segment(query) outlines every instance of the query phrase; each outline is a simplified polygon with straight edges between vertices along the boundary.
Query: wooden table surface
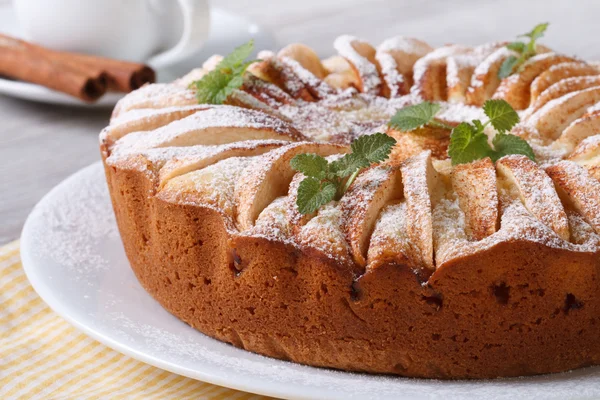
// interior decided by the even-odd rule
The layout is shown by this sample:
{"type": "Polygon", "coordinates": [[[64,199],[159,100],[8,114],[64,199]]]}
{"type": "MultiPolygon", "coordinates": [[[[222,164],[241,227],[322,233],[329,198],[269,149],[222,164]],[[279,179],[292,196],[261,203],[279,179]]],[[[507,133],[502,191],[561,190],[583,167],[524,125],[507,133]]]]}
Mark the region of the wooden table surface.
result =
{"type": "MultiPolygon", "coordinates": [[[[588,59],[600,60],[600,46],[596,46],[600,31],[597,22],[600,11],[600,1],[532,0],[390,0],[384,1],[328,0],[275,1],[269,0],[219,0],[218,6],[251,18],[271,30],[279,43],[302,42],[312,46],[321,55],[331,54],[333,38],[343,33],[350,33],[376,43],[387,37],[399,34],[421,38],[435,45],[453,42],[473,44],[496,40],[511,40],[518,34],[530,30],[536,23],[548,21],[552,23],[543,42],[556,50],[588,59]]],[[[33,103],[0,96],[0,245],[18,237],[24,221],[31,208],[45,193],[71,173],[99,159],[97,135],[107,122],[111,110],[89,110],[33,103]]],[[[6,5],[7,0],[0,0],[0,6],[6,5]]]]}

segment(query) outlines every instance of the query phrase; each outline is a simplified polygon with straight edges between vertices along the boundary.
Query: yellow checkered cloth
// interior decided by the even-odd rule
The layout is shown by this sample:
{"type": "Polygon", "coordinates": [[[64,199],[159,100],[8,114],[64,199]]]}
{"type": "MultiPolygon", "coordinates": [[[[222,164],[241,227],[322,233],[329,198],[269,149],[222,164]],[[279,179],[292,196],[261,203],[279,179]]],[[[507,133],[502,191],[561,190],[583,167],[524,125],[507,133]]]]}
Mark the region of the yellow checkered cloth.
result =
{"type": "Polygon", "coordinates": [[[35,292],[29,283],[22,268],[19,253],[19,241],[0,247],[0,399],[205,399],[267,399],[265,397],[237,391],[194,380],[150,366],[115,351],[81,333],[52,311],[35,292]]]}

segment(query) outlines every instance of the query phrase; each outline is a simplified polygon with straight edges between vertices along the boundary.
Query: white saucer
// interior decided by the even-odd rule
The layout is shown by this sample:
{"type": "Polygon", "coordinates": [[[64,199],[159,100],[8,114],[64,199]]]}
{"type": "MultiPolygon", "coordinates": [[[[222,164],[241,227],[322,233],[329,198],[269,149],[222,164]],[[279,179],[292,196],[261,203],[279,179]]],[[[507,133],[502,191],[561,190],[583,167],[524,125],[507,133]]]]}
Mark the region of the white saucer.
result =
{"type": "MultiPolygon", "coordinates": [[[[259,50],[264,49],[274,49],[276,45],[272,35],[260,26],[243,17],[233,14],[221,9],[212,7],[211,12],[211,29],[208,41],[199,52],[185,61],[166,70],[157,71],[157,81],[162,82],[168,82],[201,65],[210,56],[217,53],[225,53],[253,37],[255,41],[255,48],[259,50]]],[[[108,93],[93,104],[89,104],[68,95],[34,84],[12,80],[0,77],[0,94],[33,101],[73,106],[92,107],[113,107],[124,94],[118,93],[108,93]]],[[[11,6],[5,4],[0,6],[0,33],[6,34],[17,37],[23,37],[23,33],[17,24],[15,15],[11,6]]]]}
{"type": "Polygon", "coordinates": [[[567,373],[527,378],[487,381],[438,381],[349,373],[303,366],[259,356],[209,338],[191,328],[168,313],[143,290],[130,269],[119,236],[106,187],[103,169],[99,162],[78,172],[56,187],[40,201],[28,218],[21,237],[21,253],[24,269],[34,288],[52,309],[84,332],[110,347],[149,364],[189,377],[232,388],[276,397],[306,399],[511,399],[600,399],[600,367],[589,368],[567,373]]]}

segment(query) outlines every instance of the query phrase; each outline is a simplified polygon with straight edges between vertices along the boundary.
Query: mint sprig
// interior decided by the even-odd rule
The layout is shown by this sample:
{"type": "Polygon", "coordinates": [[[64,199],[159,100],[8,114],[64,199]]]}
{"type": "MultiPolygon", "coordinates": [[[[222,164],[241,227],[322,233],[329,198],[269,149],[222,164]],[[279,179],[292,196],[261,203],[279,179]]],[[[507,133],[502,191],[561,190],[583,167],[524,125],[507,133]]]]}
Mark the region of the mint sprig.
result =
{"type": "Polygon", "coordinates": [[[232,92],[242,86],[244,74],[249,65],[259,60],[245,61],[251,54],[254,48],[254,40],[250,41],[234,49],[231,53],[224,57],[214,69],[206,74],[199,80],[195,81],[190,84],[190,88],[195,88],[197,91],[196,96],[199,104],[222,104],[232,92]]]}
{"type": "MultiPolygon", "coordinates": [[[[520,120],[519,115],[505,100],[493,99],[485,102],[483,106],[483,110],[488,119],[485,123],[479,120],[474,120],[470,122],[463,122],[453,128],[443,125],[446,129],[451,129],[450,141],[448,153],[453,165],[471,162],[478,159],[489,157],[495,161],[507,154],[523,154],[535,161],[534,153],[530,146],[524,139],[508,133],[520,120]],[[493,148],[488,142],[488,137],[484,132],[487,125],[492,125],[497,132],[492,142],[493,148]]],[[[414,130],[425,125],[436,126],[435,115],[440,109],[438,105],[427,102],[404,108],[398,111],[390,123],[391,127],[404,131],[414,130]]]]}
{"type": "Polygon", "coordinates": [[[452,129],[452,127],[435,120],[435,115],[439,112],[441,108],[439,104],[428,102],[425,102],[411,106],[405,107],[397,111],[390,121],[389,126],[397,130],[408,132],[418,129],[426,125],[448,129],[452,129]]]}
{"type": "Polygon", "coordinates": [[[306,176],[299,184],[296,204],[301,214],[308,214],[317,210],[322,206],[334,200],[339,200],[349,188],[362,169],[381,162],[387,159],[393,147],[396,143],[395,139],[383,133],[362,136],[353,141],[351,145],[351,152],[334,161],[330,162],[323,157],[316,154],[298,154],[290,162],[292,169],[302,173],[306,176]]]}
{"type": "Polygon", "coordinates": [[[490,157],[494,162],[507,154],[524,154],[535,162],[535,156],[531,147],[525,140],[518,136],[507,133],[518,123],[520,119],[517,113],[504,99],[487,100],[482,109],[489,120],[484,123],[478,120],[474,120],[470,123],[464,121],[452,130],[448,152],[453,165],[471,162],[475,160],[490,157]],[[488,138],[484,131],[486,127],[491,124],[496,129],[497,133],[492,141],[493,149],[488,142],[488,138]]]}
{"type": "Polygon", "coordinates": [[[498,72],[498,77],[503,79],[509,76],[515,72],[530,58],[536,55],[536,41],[543,36],[549,24],[547,23],[544,23],[536,25],[530,32],[518,36],[521,37],[526,37],[530,39],[527,43],[520,41],[511,42],[506,45],[507,48],[518,53],[518,56],[512,55],[505,59],[498,72]]]}

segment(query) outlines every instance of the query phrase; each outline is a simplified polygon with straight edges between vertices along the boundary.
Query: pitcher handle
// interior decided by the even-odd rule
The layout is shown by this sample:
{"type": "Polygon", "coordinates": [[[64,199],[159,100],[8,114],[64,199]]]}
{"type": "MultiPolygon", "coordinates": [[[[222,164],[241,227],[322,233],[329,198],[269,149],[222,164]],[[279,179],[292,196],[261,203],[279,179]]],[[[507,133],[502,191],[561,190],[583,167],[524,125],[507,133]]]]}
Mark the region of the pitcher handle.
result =
{"type": "Polygon", "coordinates": [[[177,0],[183,14],[183,30],[182,35],[178,43],[171,48],[151,57],[146,63],[155,69],[160,69],[172,65],[185,59],[197,51],[204,43],[208,35],[210,27],[210,16],[208,4],[207,0],[177,0]]]}

